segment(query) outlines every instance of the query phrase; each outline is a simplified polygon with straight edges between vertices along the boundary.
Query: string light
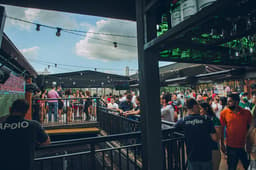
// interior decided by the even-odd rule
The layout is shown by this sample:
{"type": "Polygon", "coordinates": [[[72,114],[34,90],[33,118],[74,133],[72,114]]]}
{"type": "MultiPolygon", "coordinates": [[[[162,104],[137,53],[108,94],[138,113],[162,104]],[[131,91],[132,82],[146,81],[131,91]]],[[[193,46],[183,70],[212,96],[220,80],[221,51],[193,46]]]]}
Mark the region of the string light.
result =
{"type": "Polygon", "coordinates": [[[62,29],[58,27],[57,28],[56,36],[59,37],[60,37],[61,33],[61,31],[62,29]]]}
{"type": "MultiPolygon", "coordinates": [[[[30,24],[36,25],[36,29],[38,32],[40,29],[40,27],[45,27],[51,29],[57,29],[56,33],[56,36],[60,37],[59,36],[61,35],[61,31],[67,33],[79,36],[86,36],[86,33],[90,33],[95,34],[109,36],[114,36],[126,38],[136,38],[136,36],[128,35],[123,35],[107,33],[93,32],[77,30],[67,29],[65,28],[55,27],[47,25],[40,24],[29,21],[28,21],[21,19],[13,17],[7,16],[5,17],[7,18],[18,21],[23,22],[30,24]],[[38,27],[39,29],[38,31],[37,29],[38,27]],[[84,34],[79,34],[82,33],[84,34]]],[[[106,40],[101,38],[93,38],[91,37],[87,39],[92,39],[96,40],[109,42],[113,43],[115,48],[117,47],[117,43],[120,45],[131,47],[137,48],[137,46],[123,43],[117,42],[116,41],[116,47],[114,43],[114,42],[110,40],[106,40]]]]}
{"type": "MultiPolygon", "coordinates": [[[[64,30],[61,31],[75,35],[84,37],[86,35],[82,34],[77,33],[64,30]]],[[[109,42],[113,43],[113,41],[109,40],[101,39],[103,38],[99,39],[101,38],[97,38],[96,38],[91,37],[87,39],[90,39],[102,41],[109,42]]],[[[123,43],[118,42],[119,46],[120,45],[131,47],[137,48],[137,46],[123,43]]]]}
{"type": "Polygon", "coordinates": [[[117,48],[117,42],[113,42],[115,48],[117,48]]]}
{"type": "MultiPolygon", "coordinates": [[[[61,28],[61,30],[63,30],[73,32],[77,32],[87,34],[87,33],[96,34],[110,36],[124,37],[127,38],[137,38],[136,36],[132,35],[122,35],[118,34],[106,33],[96,32],[86,31],[71,29],[61,28]]],[[[28,21],[21,19],[9,16],[6,16],[6,18],[22,22],[29,23],[27,24],[40,25],[42,27],[44,27],[52,29],[56,29],[56,27],[42,24],[37,23],[29,21],[28,21]]]]}
{"type": "Polygon", "coordinates": [[[36,27],[36,31],[40,31],[40,24],[37,24],[36,27]]]}

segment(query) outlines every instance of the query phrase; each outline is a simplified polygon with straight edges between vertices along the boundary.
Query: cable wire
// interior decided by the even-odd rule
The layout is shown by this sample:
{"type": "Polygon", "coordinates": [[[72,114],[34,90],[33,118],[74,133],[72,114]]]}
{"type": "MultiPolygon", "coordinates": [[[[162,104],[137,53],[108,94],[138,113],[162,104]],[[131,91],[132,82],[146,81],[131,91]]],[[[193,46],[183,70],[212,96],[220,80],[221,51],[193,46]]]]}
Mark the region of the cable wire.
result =
{"type": "MultiPolygon", "coordinates": [[[[95,38],[89,37],[91,38],[87,38],[90,39],[102,41],[109,42],[113,43],[113,41],[104,39],[96,38],[95,38]]],[[[76,33],[65,30],[61,30],[64,32],[69,33],[74,35],[83,36],[83,37],[86,35],[82,34],[76,33]]],[[[131,47],[135,47],[136,49],[137,46],[127,44],[123,43],[117,42],[118,45],[128,46],[131,47]]]]}
{"type": "MultiPolygon", "coordinates": [[[[116,34],[106,33],[96,32],[86,31],[71,29],[61,28],[62,31],[72,32],[85,33],[85,34],[88,33],[103,35],[114,36],[120,37],[131,38],[137,38],[136,36],[130,35],[124,35],[116,34]]],[[[35,25],[40,25],[40,27],[44,27],[52,29],[56,29],[61,27],[57,27],[41,24],[25,20],[22,19],[9,16],[6,16],[6,18],[7,18],[18,21],[27,23],[35,25]]]]}
{"type": "MultiPolygon", "coordinates": [[[[55,68],[54,65],[57,64],[57,66],[72,67],[79,68],[83,68],[95,70],[95,69],[98,70],[110,70],[119,71],[123,71],[123,69],[106,68],[99,68],[84,66],[77,65],[65,64],[51,62],[40,60],[31,60],[31,62],[43,64],[49,65],[49,64],[55,68]]],[[[138,69],[128,69],[131,71],[138,71],[138,69]]]]}

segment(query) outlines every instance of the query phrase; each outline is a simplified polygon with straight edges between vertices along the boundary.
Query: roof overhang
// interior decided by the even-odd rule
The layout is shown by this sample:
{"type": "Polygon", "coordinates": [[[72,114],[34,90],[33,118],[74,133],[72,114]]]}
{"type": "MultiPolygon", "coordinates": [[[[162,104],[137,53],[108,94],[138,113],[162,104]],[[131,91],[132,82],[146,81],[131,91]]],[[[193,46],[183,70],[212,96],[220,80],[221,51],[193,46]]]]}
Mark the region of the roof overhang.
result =
{"type": "Polygon", "coordinates": [[[1,0],[0,3],[8,5],[18,6],[22,7],[33,8],[37,8],[49,10],[53,10],[73,13],[77,13],[81,14],[97,16],[113,18],[120,19],[135,21],[136,19],[136,7],[135,0],[71,0],[36,0],[1,0]]]}
{"type": "Polygon", "coordinates": [[[0,52],[0,61],[4,63],[1,63],[17,73],[21,73],[31,77],[37,78],[37,73],[34,69],[26,59],[23,55],[16,47],[7,36],[6,34],[3,34],[2,42],[0,52]]]}

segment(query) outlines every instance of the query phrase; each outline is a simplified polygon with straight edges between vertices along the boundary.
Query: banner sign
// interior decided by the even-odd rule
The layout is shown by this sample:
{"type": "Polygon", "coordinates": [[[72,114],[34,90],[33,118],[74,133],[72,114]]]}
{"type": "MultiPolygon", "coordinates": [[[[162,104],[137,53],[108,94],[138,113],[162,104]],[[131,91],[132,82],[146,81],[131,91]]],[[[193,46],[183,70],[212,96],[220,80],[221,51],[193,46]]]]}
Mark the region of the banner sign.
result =
{"type": "Polygon", "coordinates": [[[25,81],[23,77],[19,77],[14,75],[14,74],[11,73],[9,79],[8,77],[8,81],[7,79],[4,84],[0,84],[0,93],[8,94],[9,93],[25,93],[25,81]]]}

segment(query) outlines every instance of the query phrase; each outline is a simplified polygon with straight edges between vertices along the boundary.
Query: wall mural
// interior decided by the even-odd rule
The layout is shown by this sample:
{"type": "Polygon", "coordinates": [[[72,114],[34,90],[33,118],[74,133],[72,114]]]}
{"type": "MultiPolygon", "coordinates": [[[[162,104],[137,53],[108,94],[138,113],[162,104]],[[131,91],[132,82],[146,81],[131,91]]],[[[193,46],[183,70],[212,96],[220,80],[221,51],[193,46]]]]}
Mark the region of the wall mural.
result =
{"type": "Polygon", "coordinates": [[[10,74],[10,76],[7,81],[3,84],[0,84],[0,91],[1,95],[2,93],[6,94],[11,93],[25,93],[25,81],[23,77],[19,77],[14,75],[15,74],[10,74]]]}

